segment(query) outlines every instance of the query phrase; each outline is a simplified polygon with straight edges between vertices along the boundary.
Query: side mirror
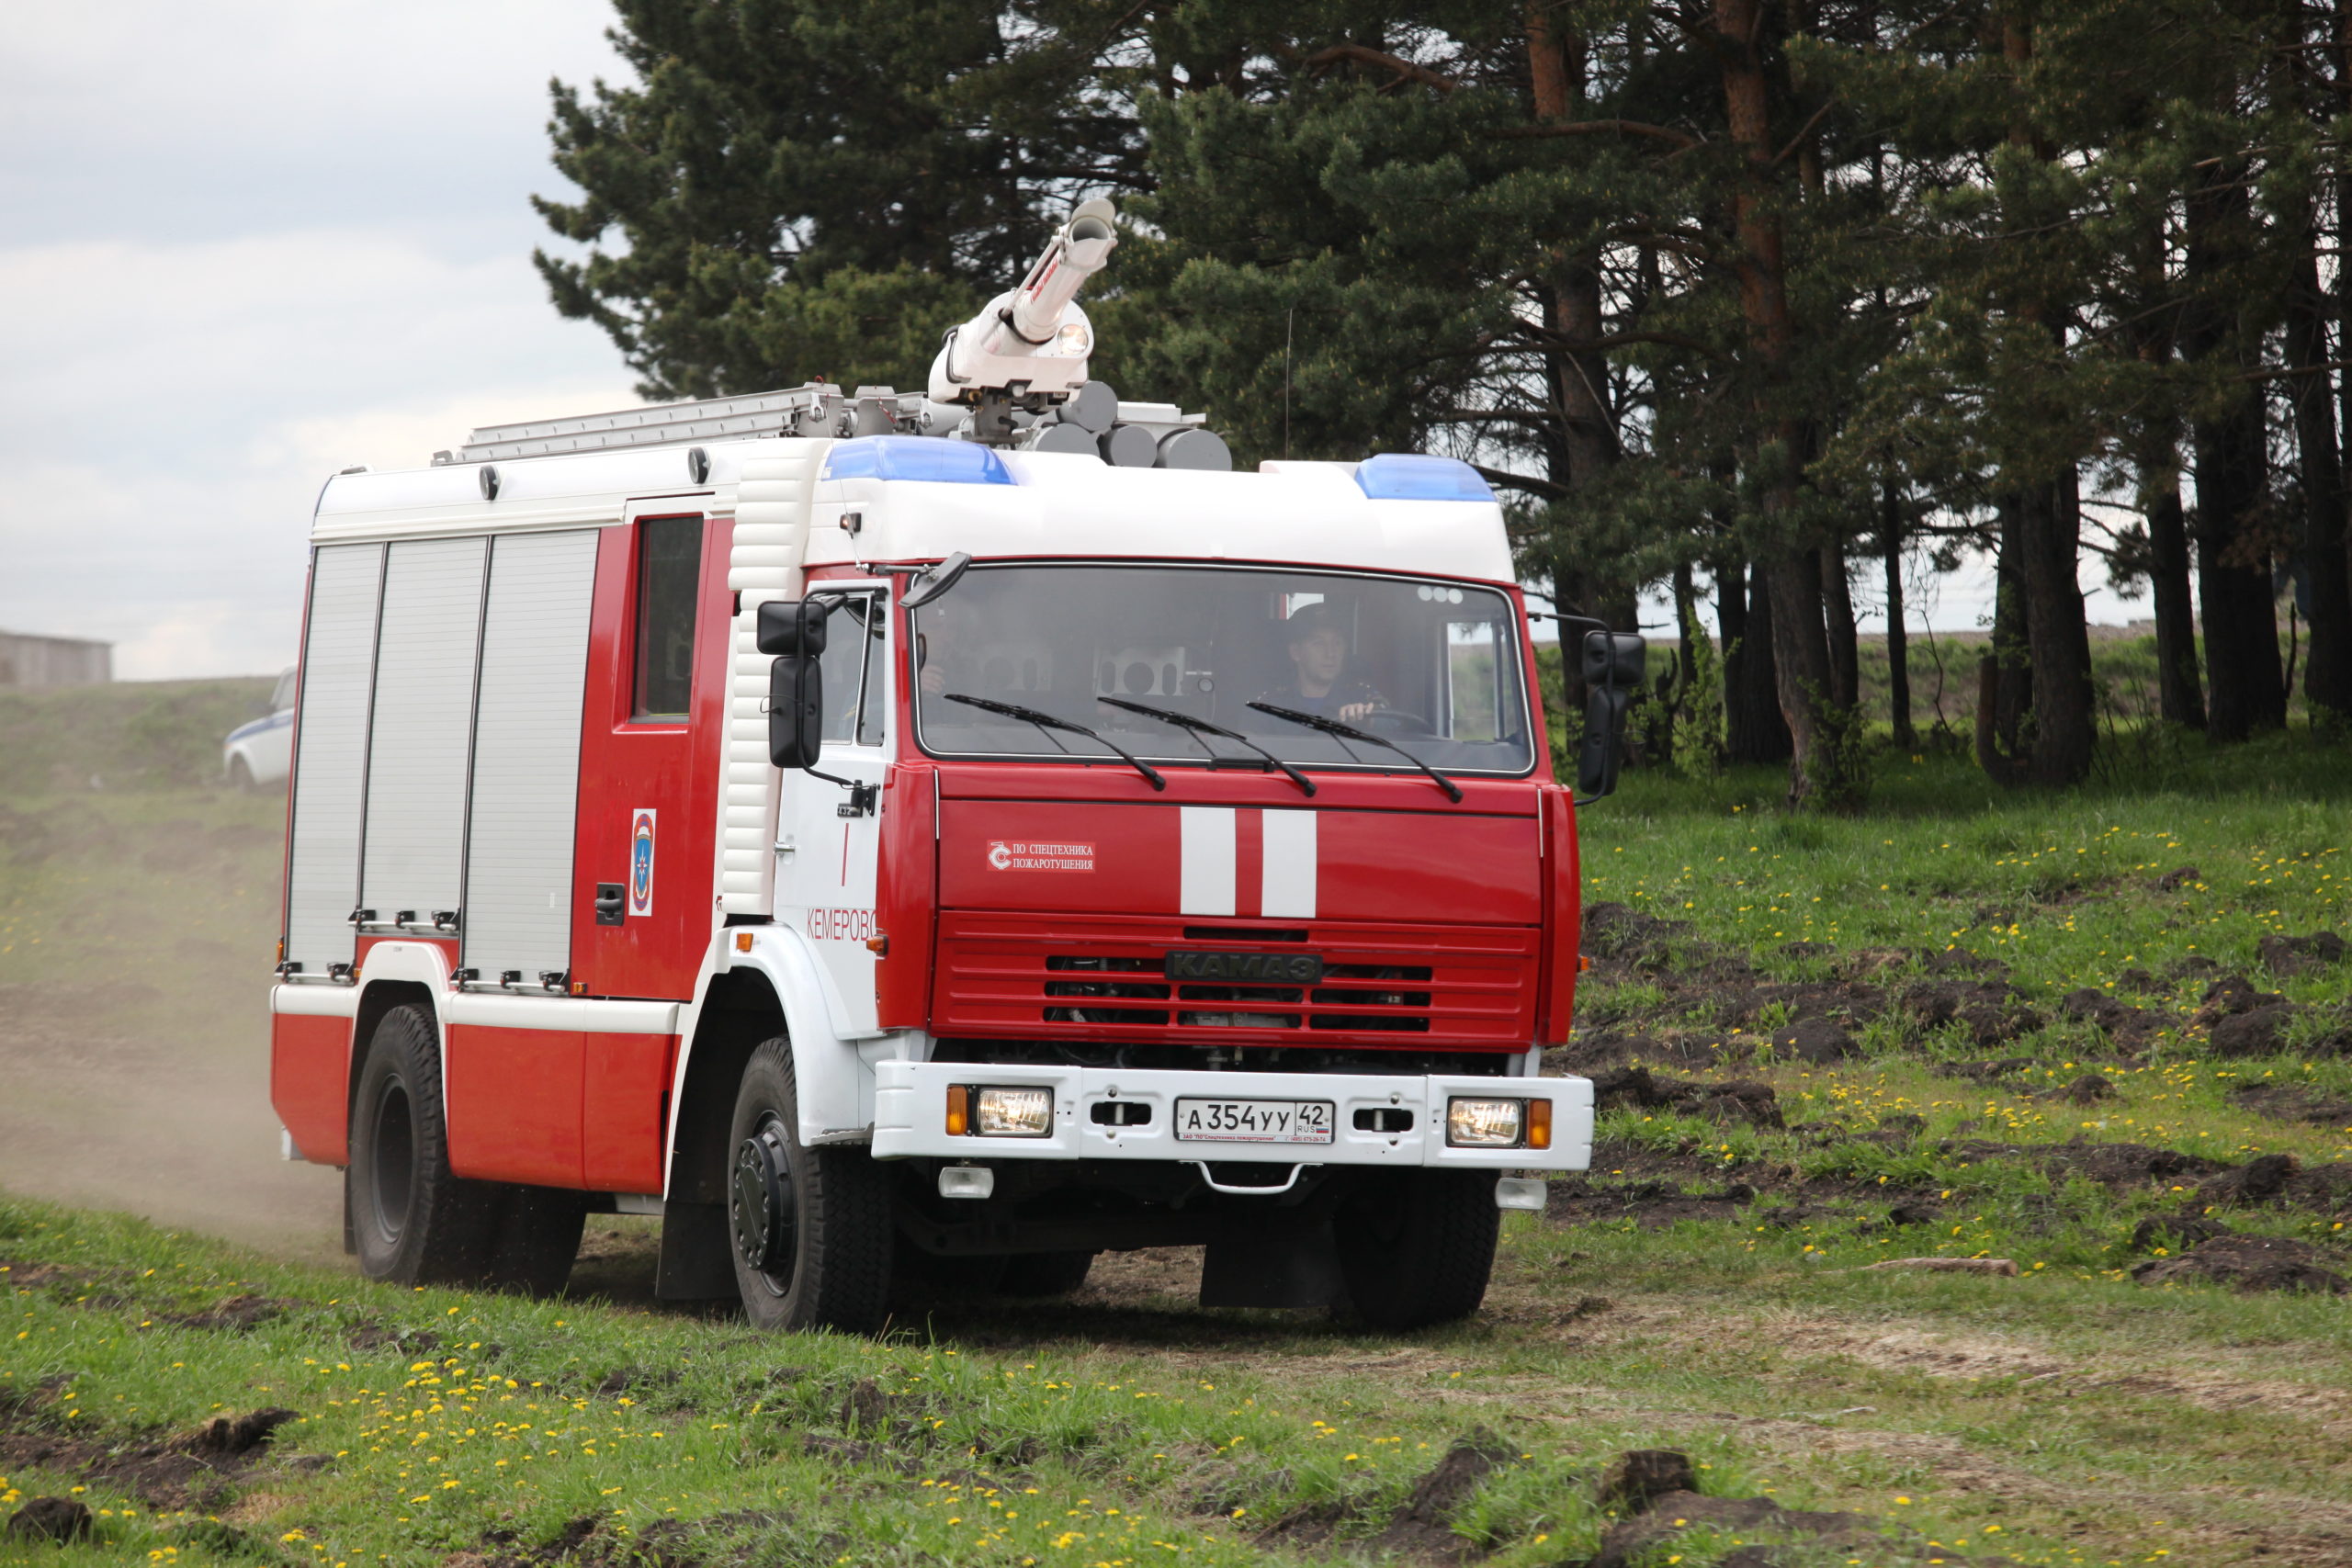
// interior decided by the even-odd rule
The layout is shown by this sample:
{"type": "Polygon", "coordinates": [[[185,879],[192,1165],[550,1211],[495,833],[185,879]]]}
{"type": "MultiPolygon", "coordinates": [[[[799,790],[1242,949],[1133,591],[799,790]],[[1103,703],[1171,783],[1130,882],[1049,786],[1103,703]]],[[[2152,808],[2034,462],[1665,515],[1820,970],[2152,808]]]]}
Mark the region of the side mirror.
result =
{"type": "Polygon", "coordinates": [[[1627,691],[1638,690],[1646,680],[1646,644],[1641,637],[1632,634],[1588,632],[1582,646],[1582,682],[1589,687],[1621,688],[1627,691]]]}
{"type": "Polygon", "coordinates": [[[1613,793],[1621,761],[1623,716],[1630,704],[1630,694],[1623,691],[1595,687],[1589,694],[1585,728],[1578,755],[1577,790],[1581,801],[1596,800],[1613,793]]]}
{"type": "MultiPolygon", "coordinates": [[[[820,660],[816,650],[784,654],[775,660],[771,671],[768,725],[769,749],[773,763],[782,770],[811,769],[820,758],[822,738],[822,682],[820,660]]],[[[766,610],[772,606],[762,606],[762,648],[766,649],[766,610]]],[[[821,647],[823,621],[820,615],[814,623],[821,647]]]]}
{"type": "Polygon", "coordinates": [[[821,654],[825,649],[827,617],[841,601],[837,599],[805,599],[797,601],[768,601],[758,606],[756,642],[760,652],[775,655],[799,654],[813,657],[821,654]]]}
{"type": "Polygon", "coordinates": [[[950,590],[972,563],[972,558],[967,553],[957,551],[945,558],[939,566],[913,580],[900,595],[900,604],[906,608],[916,608],[943,595],[950,590]]]}
{"type": "Polygon", "coordinates": [[[1614,792],[1623,750],[1622,731],[1624,716],[1646,673],[1646,644],[1638,635],[1596,631],[1587,634],[1582,645],[1581,671],[1589,691],[1584,733],[1578,755],[1577,789],[1579,803],[1589,803],[1614,792]]]}

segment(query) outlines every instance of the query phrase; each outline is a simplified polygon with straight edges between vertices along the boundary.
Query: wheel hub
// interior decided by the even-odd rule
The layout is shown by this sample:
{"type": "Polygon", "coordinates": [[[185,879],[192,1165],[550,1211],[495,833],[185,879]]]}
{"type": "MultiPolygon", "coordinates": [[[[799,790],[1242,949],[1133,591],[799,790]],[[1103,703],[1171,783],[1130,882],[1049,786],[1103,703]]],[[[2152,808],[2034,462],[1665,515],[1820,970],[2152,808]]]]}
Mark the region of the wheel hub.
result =
{"type": "Polygon", "coordinates": [[[736,1247],[748,1267],[773,1279],[788,1278],[792,1269],[796,1226],[794,1191],[785,1131],[773,1116],[763,1121],[739,1147],[733,1169],[730,1196],[731,1221],[736,1247]]]}

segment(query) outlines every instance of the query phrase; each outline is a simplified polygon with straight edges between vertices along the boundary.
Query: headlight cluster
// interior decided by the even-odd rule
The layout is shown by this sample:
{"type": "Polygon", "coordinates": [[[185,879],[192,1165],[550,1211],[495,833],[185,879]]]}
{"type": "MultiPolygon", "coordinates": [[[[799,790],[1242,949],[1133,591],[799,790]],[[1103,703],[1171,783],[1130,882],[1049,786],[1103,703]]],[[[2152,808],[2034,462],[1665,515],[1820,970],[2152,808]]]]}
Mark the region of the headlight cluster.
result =
{"type": "Polygon", "coordinates": [[[1054,1098],[1051,1089],[1039,1087],[995,1087],[952,1085],[946,1092],[945,1131],[950,1136],[1045,1137],[1052,1134],[1054,1098]]]}
{"type": "Polygon", "coordinates": [[[1456,1097],[1449,1100],[1446,1121],[1447,1145],[1457,1147],[1549,1149],[1551,1142],[1552,1102],[1547,1099],[1531,1100],[1456,1097]]]}

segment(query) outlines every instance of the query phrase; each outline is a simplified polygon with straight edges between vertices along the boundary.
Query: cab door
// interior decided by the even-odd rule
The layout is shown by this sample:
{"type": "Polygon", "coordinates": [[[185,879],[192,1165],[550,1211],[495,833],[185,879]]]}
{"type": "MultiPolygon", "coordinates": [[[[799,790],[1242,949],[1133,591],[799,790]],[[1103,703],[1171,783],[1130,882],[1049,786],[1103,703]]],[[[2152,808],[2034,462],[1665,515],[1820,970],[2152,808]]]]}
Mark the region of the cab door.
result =
{"type": "Polygon", "coordinates": [[[716,923],[714,891],[715,823],[731,605],[726,581],[731,524],[639,502],[625,522],[600,534],[582,739],[572,924],[575,995],[689,1000],[716,923]]]}
{"type": "Polygon", "coordinates": [[[876,953],[868,944],[877,934],[875,913],[883,777],[892,744],[888,598],[882,584],[812,583],[812,592],[842,592],[842,604],[831,615],[821,663],[825,717],[821,755],[815,772],[791,771],[782,776],[778,814],[775,919],[808,936],[839,999],[835,1026],[848,1034],[876,1032],[876,953]]]}

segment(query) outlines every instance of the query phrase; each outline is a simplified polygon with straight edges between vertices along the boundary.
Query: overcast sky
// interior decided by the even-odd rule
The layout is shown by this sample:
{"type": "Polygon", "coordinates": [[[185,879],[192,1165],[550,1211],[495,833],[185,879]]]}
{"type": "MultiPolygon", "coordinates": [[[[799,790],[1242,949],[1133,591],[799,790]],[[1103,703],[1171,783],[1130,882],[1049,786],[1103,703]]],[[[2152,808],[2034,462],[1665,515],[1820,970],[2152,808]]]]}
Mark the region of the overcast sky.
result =
{"type": "MultiPolygon", "coordinates": [[[[605,0],[94,0],[79,6],[15,7],[0,35],[0,628],[113,640],[120,679],[273,671],[294,657],[309,513],[324,477],[348,464],[413,467],[483,423],[616,408],[635,401],[625,367],[599,331],[556,316],[528,260],[548,237],[526,198],[569,189],[548,164],[547,82],[616,75],[605,0]]],[[[1933,622],[1953,629],[1976,624],[1982,573],[1940,585],[1933,622]]],[[[2095,619],[2146,613],[2095,594],[2095,619]]]]}
{"type": "Polygon", "coordinates": [[[0,468],[9,493],[0,518],[0,628],[115,640],[119,678],[272,671],[294,657],[309,513],[324,476],[350,463],[414,467],[484,422],[631,404],[628,373],[599,331],[556,316],[528,260],[544,232],[526,198],[568,189],[547,162],[547,81],[616,74],[603,0],[99,0],[75,6],[13,8],[0,41],[0,468]]]}

